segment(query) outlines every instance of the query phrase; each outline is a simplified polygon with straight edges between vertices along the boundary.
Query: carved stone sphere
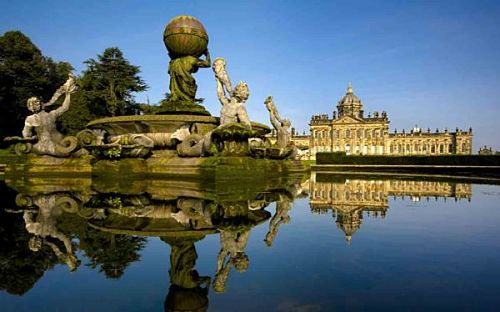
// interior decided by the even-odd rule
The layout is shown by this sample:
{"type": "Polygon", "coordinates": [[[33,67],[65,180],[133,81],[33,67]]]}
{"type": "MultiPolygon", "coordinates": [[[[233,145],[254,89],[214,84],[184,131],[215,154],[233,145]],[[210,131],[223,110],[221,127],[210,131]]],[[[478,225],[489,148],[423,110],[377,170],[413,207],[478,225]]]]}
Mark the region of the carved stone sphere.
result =
{"type": "Polygon", "coordinates": [[[191,16],[176,16],[168,23],[164,31],[164,43],[172,58],[187,56],[192,56],[199,57],[206,50],[208,43],[208,35],[204,27],[199,20],[191,16]]]}

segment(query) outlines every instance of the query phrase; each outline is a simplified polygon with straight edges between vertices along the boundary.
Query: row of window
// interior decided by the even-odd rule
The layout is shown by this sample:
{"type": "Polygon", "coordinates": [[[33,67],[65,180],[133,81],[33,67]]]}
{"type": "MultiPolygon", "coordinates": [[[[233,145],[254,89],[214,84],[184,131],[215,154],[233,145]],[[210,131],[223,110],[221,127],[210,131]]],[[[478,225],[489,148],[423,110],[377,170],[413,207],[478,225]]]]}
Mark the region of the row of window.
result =
{"type": "MultiPolygon", "coordinates": [[[[441,154],[445,152],[445,148],[446,148],[445,144],[438,144],[440,145],[432,144],[424,144],[421,146],[418,144],[413,144],[413,150],[411,144],[393,144],[395,145],[390,145],[389,150],[390,153],[412,153],[410,152],[417,153],[425,153],[429,152],[433,155],[438,150],[441,154]]],[[[453,148],[452,144],[448,144],[447,147],[448,153],[453,153],[453,148]]]]}
{"type": "Polygon", "coordinates": [[[369,201],[379,201],[384,199],[384,194],[382,191],[376,192],[354,192],[346,191],[340,192],[336,190],[330,193],[323,190],[314,190],[313,195],[313,199],[327,199],[325,198],[336,200],[346,200],[369,201]]]}
{"type": "MultiPolygon", "coordinates": [[[[391,144],[389,147],[389,154],[420,154],[435,154],[453,153],[453,144],[425,144],[421,145],[417,144],[399,144],[391,144]]],[[[378,145],[373,145],[369,146],[367,145],[361,146],[357,145],[352,148],[350,144],[346,144],[342,150],[348,154],[352,153],[359,154],[384,154],[384,146],[378,145]]],[[[335,145],[332,150],[329,146],[318,146],[313,148],[317,152],[328,152],[332,151],[334,152],[341,151],[340,145],[335,145]]],[[[456,152],[467,152],[467,143],[462,143],[461,150],[456,152]]]]}
{"type": "MultiPolygon", "coordinates": [[[[399,144],[389,145],[389,151],[392,155],[392,153],[421,153],[425,154],[430,152],[431,154],[438,153],[442,154],[446,152],[449,153],[453,153],[453,144],[442,144],[432,143],[416,144],[418,143],[410,144],[403,144],[399,144]]],[[[467,147],[468,147],[466,143],[462,143],[461,149],[460,151],[460,146],[457,146],[457,152],[467,152],[467,147]]]]}
{"type": "Polygon", "coordinates": [[[339,128],[335,130],[313,130],[313,138],[320,138],[318,139],[327,138],[352,138],[350,137],[357,138],[374,138],[379,137],[383,138],[385,132],[381,129],[346,129],[342,132],[339,128]]]}

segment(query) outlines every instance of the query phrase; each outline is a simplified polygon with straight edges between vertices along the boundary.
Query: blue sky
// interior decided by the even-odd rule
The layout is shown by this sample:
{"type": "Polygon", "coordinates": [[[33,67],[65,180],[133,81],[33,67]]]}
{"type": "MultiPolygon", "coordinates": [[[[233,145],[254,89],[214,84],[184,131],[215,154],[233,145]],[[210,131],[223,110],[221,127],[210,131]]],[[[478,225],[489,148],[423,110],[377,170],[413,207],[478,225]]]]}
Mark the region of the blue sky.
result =
{"type": "MultiPolygon", "coordinates": [[[[12,1],[0,0],[0,33],[10,30],[19,30],[28,35],[44,54],[58,61],[69,61],[79,73],[84,68],[83,61],[96,55],[108,47],[118,46],[131,63],[141,67],[141,75],[150,88],[136,97],[140,102],[149,97],[151,103],[158,102],[168,90],[168,57],[162,39],[163,30],[168,21],[176,15],[194,15],[205,25],[210,37],[209,47],[212,57],[226,57],[228,71],[234,83],[243,79],[250,86],[250,96],[247,107],[252,120],[269,123],[263,101],[267,95],[273,95],[281,114],[288,117],[299,131],[308,130],[308,123],[312,114],[331,113],[342,96],[349,81],[353,83],[354,91],[364,103],[365,112],[388,111],[392,131],[415,126],[440,130],[472,127],[474,132],[474,153],[484,144],[500,151],[500,1],[401,1],[389,0],[343,1],[243,0],[221,1],[194,0],[60,1],[12,1]]],[[[197,72],[198,96],[206,99],[204,106],[214,115],[219,115],[220,105],[216,98],[213,71],[206,69],[197,72]]]]}

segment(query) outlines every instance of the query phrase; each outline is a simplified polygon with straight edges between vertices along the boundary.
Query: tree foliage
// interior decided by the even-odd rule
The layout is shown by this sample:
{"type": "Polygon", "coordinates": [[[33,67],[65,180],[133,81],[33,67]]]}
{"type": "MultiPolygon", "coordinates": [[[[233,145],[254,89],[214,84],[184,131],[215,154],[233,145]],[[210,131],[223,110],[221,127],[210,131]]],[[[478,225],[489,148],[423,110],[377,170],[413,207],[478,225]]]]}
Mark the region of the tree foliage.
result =
{"type": "MultiPolygon", "coordinates": [[[[34,45],[28,37],[19,31],[9,31],[0,37],[0,107],[3,111],[0,115],[0,139],[6,136],[19,135],[22,129],[26,116],[30,114],[26,107],[27,99],[33,96],[39,97],[44,101],[48,101],[58,87],[64,83],[73,68],[68,62],[55,62],[50,58],[43,55],[39,48],[34,45]]],[[[133,93],[143,91],[148,87],[139,75],[140,71],[139,67],[130,64],[119,48],[113,47],[107,49],[95,59],[91,58],[84,63],[88,66],[78,78],[79,90],[72,97],[70,110],[60,119],[60,126],[63,133],[74,134],[84,128],[89,121],[102,117],[133,114],[140,112],[140,106],[134,102],[133,93]]]]}
{"type": "Polygon", "coordinates": [[[79,89],[74,95],[70,110],[62,118],[61,124],[64,132],[73,134],[79,130],[83,129],[86,123],[94,119],[103,117],[136,114],[139,110],[139,105],[135,103],[133,93],[146,90],[147,86],[139,75],[140,71],[139,67],[132,65],[124,57],[120,49],[116,47],[108,48],[95,59],[90,59],[85,62],[87,69],[83,71],[82,75],[78,80],[79,89]]]}
{"type": "Polygon", "coordinates": [[[68,62],[54,62],[51,58],[43,56],[40,50],[31,41],[28,37],[19,31],[9,31],[0,37],[0,108],[3,112],[0,115],[0,137],[19,134],[22,128],[25,118],[29,112],[26,108],[26,103],[27,99],[33,96],[41,97],[44,101],[48,101],[57,88],[65,82],[72,67],[68,62]]]}

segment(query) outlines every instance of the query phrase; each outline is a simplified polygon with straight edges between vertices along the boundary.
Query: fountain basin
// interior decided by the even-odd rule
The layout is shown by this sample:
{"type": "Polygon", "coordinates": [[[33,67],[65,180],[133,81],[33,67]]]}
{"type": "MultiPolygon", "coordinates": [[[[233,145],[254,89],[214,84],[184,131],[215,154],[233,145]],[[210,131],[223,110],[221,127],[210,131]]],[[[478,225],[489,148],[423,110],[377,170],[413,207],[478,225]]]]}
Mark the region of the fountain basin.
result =
{"type": "MultiPolygon", "coordinates": [[[[123,116],[102,118],[90,122],[86,127],[91,130],[103,130],[113,139],[114,137],[132,134],[142,134],[153,140],[155,148],[161,147],[174,148],[178,142],[171,135],[182,128],[187,128],[192,133],[203,135],[213,130],[219,126],[219,118],[210,116],[180,114],[174,115],[145,115],[123,116]]],[[[263,124],[252,122],[252,127],[258,136],[263,136],[271,131],[269,127],[263,124]]]]}

